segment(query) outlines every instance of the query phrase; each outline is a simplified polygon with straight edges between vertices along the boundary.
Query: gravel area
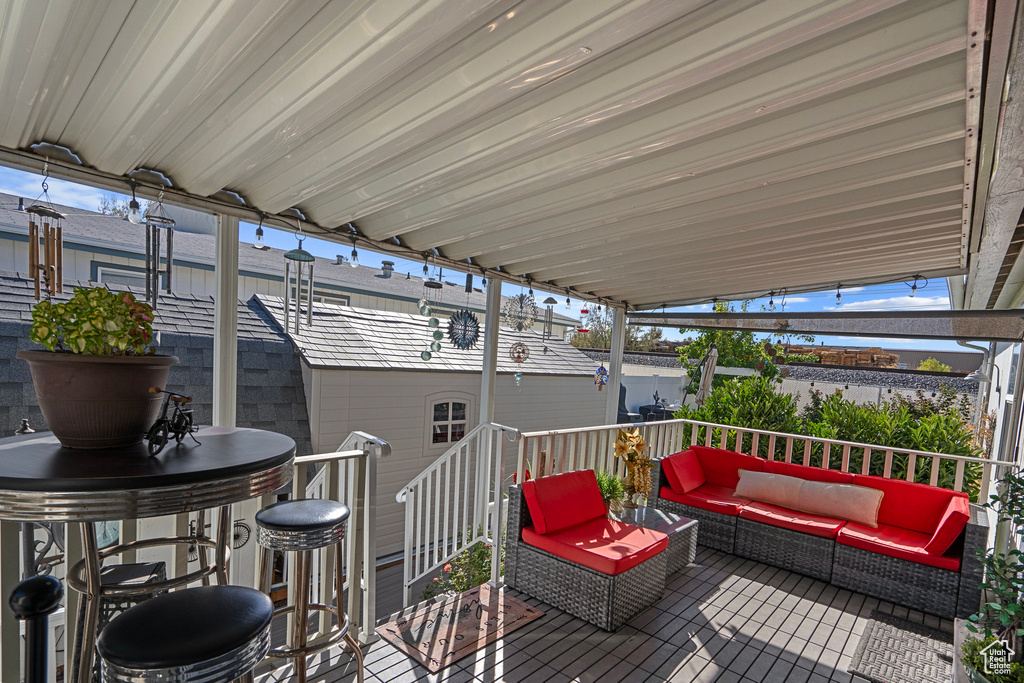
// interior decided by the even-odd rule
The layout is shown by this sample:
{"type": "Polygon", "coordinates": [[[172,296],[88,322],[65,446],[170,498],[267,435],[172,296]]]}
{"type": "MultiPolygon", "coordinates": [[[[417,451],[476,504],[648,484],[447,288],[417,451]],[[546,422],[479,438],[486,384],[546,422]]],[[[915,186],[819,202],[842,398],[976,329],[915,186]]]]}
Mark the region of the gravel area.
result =
{"type": "Polygon", "coordinates": [[[790,366],[790,379],[797,380],[842,383],[935,391],[939,389],[943,384],[952,388],[959,393],[976,394],[979,383],[961,378],[936,376],[909,372],[888,372],[857,368],[842,369],[801,366],[790,366]]]}
{"type": "MultiPolygon", "coordinates": [[[[846,368],[795,366],[790,366],[790,379],[808,381],[830,382],[841,384],[878,386],[929,391],[936,391],[944,384],[952,388],[959,393],[976,394],[978,389],[978,383],[963,378],[938,376],[911,372],[890,372],[860,368],[846,368]]],[[[683,367],[676,356],[626,352],[624,356],[625,363],[645,366],[678,368],[683,367]]],[[[608,361],[609,353],[605,351],[589,349],[580,350],[595,361],[608,361]]]]}

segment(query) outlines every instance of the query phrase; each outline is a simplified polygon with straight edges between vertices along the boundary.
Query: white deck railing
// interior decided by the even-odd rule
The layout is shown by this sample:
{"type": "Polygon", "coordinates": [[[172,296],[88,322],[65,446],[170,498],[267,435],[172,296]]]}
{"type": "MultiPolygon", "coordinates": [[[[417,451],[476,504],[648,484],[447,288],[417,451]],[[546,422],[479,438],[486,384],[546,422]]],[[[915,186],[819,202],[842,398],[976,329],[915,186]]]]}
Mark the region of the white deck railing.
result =
{"type": "Polygon", "coordinates": [[[994,468],[1001,469],[999,463],[986,459],[761,430],[683,419],[658,422],[610,425],[560,430],[525,432],[520,434],[517,475],[520,482],[529,468],[532,477],[583,469],[594,469],[624,475],[624,464],[614,457],[614,445],[620,429],[639,428],[650,446],[650,455],[657,459],[683,450],[690,444],[700,444],[788,462],[863,474],[871,474],[920,482],[970,493],[973,501],[987,501],[994,468]]]}
{"type": "Polygon", "coordinates": [[[482,423],[473,429],[398,492],[396,501],[405,504],[405,524],[403,598],[405,606],[410,605],[412,585],[453,558],[460,552],[478,542],[491,543],[493,550],[491,554],[491,577],[496,583],[500,577],[501,507],[505,471],[504,436],[515,442],[519,434],[517,430],[493,423],[482,423]]]}

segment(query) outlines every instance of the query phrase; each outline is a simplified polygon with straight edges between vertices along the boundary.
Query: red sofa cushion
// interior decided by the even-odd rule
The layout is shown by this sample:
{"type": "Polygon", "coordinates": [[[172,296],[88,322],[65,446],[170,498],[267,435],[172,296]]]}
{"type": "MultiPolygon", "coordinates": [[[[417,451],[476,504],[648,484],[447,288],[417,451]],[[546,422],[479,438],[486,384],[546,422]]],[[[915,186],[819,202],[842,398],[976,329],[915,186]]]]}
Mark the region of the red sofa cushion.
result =
{"type": "Polygon", "coordinates": [[[937,529],[925,547],[926,552],[933,555],[943,555],[958,538],[970,519],[970,511],[969,502],[966,496],[953,496],[949,503],[937,529]]]}
{"type": "Polygon", "coordinates": [[[661,461],[665,476],[671,489],[678,493],[687,493],[706,483],[706,480],[695,451],[687,450],[665,458],[661,461]]]}
{"type": "Polygon", "coordinates": [[[829,483],[848,484],[854,484],[854,474],[834,470],[812,467],[781,461],[766,461],[764,471],[769,473],[801,478],[807,480],[829,483]]]}
{"type": "Polygon", "coordinates": [[[629,570],[668,547],[668,537],[663,533],[608,519],[594,519],[570,528],[539,535],[532,527],[523,528],[523,542],[578,564],[612,576],[629,570]]]}
{"type": "Polygon", "coordinates": [[[583,470],[547,476],[524,482],[523,491],[530,514],[537,533],[542,534],[550,533],[578,525],[589,520],[607,517],[607,512],[593,470],[583,470]]]}
{"type": "Polygon", "coordinates": [[[884,491],[878,514],[878,525],[890,525],[925,534],[930,538],[938,528],[952,496],[961,496],[966,498],[966,494],[959,494],[950,490],[927,485],[875,476],[861,475],[854,475],[854,484],[873,488],[884,491]]]}
{"type": "Polygon", "coordinates": [[[880,523],[877,529],[872,528],[849,521],[837,534],[837,543],[913,562],[948,570],[958,571],[960,566],[960,558],[929,554],[925,549],[931,535],[880,523]]]}
{"type": "Polygon", "coordinates": [[[738,515],[742,506],[752,501],[748,499],[735,497],[733,489],[709,484],[705,484],[685,494],[679,494],[666,487],[662,487],[660,494],[663,499],[722,514],[734,516],[738,515]]]}
{"type": "Polygon", "coordinates": [[[691,447],[696,453],[702,471],[707,483],[717,486],[735,490],[739,477],[738,471],[742,469],[757,471],[764,471],[765,461],[759,457],[742,454],[726,450],[695,445],[691,447]]]}
{"type": "Polygon", "coordinates": [[[738,516],[742,518],[826,538],[834,538],[846,522],[844,520],[795,511],[761,502],[754,501],[743,505],[738,516]]]}

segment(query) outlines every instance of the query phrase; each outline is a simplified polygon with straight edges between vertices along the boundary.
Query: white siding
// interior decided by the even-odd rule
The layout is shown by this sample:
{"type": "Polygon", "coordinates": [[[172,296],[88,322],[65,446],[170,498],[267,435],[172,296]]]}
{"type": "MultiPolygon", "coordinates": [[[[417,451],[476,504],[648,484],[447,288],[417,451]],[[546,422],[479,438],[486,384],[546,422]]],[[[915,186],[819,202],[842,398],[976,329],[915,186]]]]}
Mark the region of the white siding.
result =
{"type": "MultiPolygon", "coordinates": [[[[476,425],[481,375],[474,374],[375,371],[313,370],[318,380],[307,382],[312,410],[319,406],[317,417],[312,419],[313,440],[321,453],[334,450],[351,431],[362,430],[386,440],[392,445],[392,455],[378,466],[378,553],[382,555],[401,551],[404,531],[404,508],[395,501],[396,492],[447,450],[447,446],[428,445],[427,405],[448,392],[461,394],[470,399],[470,428],[476,425]]],[[[606,393],[598,391],[590,377],[555,377],[526,375],[518,389],[512,377],[504,375],[498,377],[494,421],[523,430],[551,429],[600,424],[603,418],[606,393]]],[[[511,466],[516,452],[515,444],[508,443],[507,454],[511,466]]]]}

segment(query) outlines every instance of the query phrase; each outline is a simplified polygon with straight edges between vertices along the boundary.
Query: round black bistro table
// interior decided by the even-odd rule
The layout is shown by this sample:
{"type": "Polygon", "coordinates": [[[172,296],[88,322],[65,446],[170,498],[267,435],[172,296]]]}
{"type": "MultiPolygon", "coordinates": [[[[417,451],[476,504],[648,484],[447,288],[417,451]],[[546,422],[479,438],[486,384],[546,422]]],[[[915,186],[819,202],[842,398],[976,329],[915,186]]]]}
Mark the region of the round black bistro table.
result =
{"type": "Polygon", "coordinates": [[[198,581],[208,582],[212,574],[220,584],[226,584],[231,530],[230,504],[275,491],[291,482],[296,447],[292,438],[272,432],[241,428],[207,427],[195,434],[200,446],[187,437],[180,445],[170,444],[157,456],[149,456],[145,444],[110,450],[64,449],[52,434],[40,433],[0,439],[0,520],[20,522],[81,522],[84,560],[67,569],[68,584],[85,595],[86,615],[76,652],[81,652],[71,681],[86,683],[91,680],[93,655],[101,598],[108,596],[123,597],[166,590],[198,581]],[[100,585],[100,571],[103,558],[137,549],[184,543],[202,548],[199,569],[157,584],[124,587],[100,585]],[[215,507],[221,508],[216,539],[205,537],[203,520],[199,519],[197,536],[138,540],[99,550],[93,522],[127,520],[203,511],[215,507]],[[214,550],[214,561],[210,563],[206,547],[214,550]]]}

